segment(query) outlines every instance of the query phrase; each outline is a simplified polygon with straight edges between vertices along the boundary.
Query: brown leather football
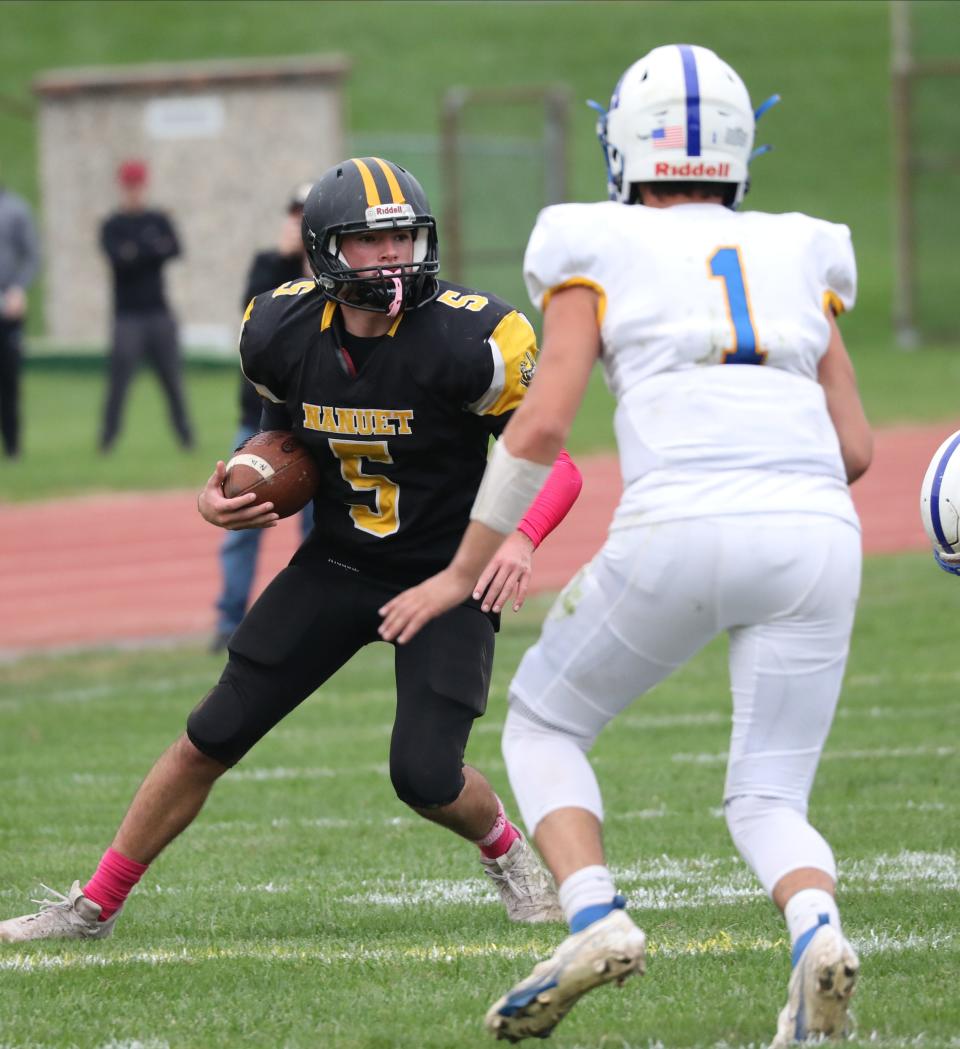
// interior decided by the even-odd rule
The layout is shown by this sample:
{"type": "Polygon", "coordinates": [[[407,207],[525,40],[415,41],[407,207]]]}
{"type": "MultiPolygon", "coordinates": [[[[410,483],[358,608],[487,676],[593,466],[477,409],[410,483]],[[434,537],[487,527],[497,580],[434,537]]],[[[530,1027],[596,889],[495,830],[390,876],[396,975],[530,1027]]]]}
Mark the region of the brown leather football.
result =
{"type": "Polygon", "coordinates": [[[257,433],[237,449],[226,465],[227,471],[223,486],[224,493],[229,499],[253,490],[257,496],[256,503],[272,502],[276,513],[283,519],[296,513],[312,500],[320,481],[320,469],[310,453],[290,431],[271,430],[257,433]]]}

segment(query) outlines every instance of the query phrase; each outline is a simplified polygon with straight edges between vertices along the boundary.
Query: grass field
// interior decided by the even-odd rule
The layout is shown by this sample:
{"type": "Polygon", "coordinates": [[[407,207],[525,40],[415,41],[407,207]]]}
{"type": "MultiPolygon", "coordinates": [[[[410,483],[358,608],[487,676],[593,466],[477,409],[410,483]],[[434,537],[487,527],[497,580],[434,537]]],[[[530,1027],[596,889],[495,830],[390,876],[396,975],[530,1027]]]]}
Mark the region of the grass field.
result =
{"type": "MultiPolygon", "coordinates": [[[[280,726],[220,785],[195,826],[151,869],[110,942],[0,949],[0,1049],[472,1049],[493,1044],[479,1026],[488,1004],[560,940],[561,928],[509,927],[468,845],[415,818],[393,797],[385,767],[393,703],[390,653],[377,645],[280,726]]],[[[572,196],[595,200],[604,190],[586,97],[606,99],[621,68],[655,43],[684,39],[713,46],[742,70],[757,100],[780,90],[785,104],[764,120],[761,138],[778,146],[757,171],[750,207],[808,211],[851,224],[860,264],[861,305],[842,322],[873,423],[957,419],[960,355],[944,346],[909,354],[894,351],[889,320],[893,282],[888,94],[888,6],[878,0],[646,3],[363,3],[16,0],[2,4],[0,39],[0,176],[35,201],[36,126],[16,105],[29,102],[29,80],[43,68],[343,50],[355,61],[347,95],[352,133],[434,133],[442,91],[451,85],[568,82],[573,93],[572,196]]],[[[934,569],[927,554],[869,558],[845,693],[812,798],[812,816],[838,851],[846,931],[862,954],[864,977],[856,1003],[860,1044],[889,1049],[960,1049],[960,839],[955,650],[956,581],[934,569]]],[[[717,644],[635,707],[597,746],[594,757],[608,805],[607,842],[619,883],[650,940],[649,974],[618,992],[607,988],[581,1003],[551,1041],[559,1049],[642,1049],[763,1047],[772,1035],[789,973],[784,927],[733,852],[719,808],[729,727],[724,645],[717,644]]],[[[147,768],[218,674],[220,662],[197,647],[39,656],[0,667],[0,917],[23,913],[41,881],[60,890],[89,875],[147,768]]],[[[186,456],[176,448],[152,378],[139,378],[128,407],[128,428],[109,459],[95,453],[104,377],[94,371],[26,370],[24,459],[0,465],[0,503],[116,489],[199,487],[230,444],[238,413],[235,370],[188,369],[198,448],[186,456]]],[[[498,743],[507,682],[546,609],[538,599],[501,632],[489,713],[475,731],[468,755],[510,799],[498,743]]],[[[575,455],[612,448],[609,399],[597,374],[570,446],[575,455]]],[[[925,201],[922,218],[937,234],[928,258],[951,258],[950,184],[944,176],[925,201]]],[[[953,3],[916,4],[943,57],[960,50],[960,9],[953,3]]],[[[517,263],[496,287],[522,304],[517,263]]],[[[528,227],[500,231],[524,242],[528,227]]],[[[924,133],[943,138],[933,118],[924,133]]]]}
{"type": "MultiPolygon", "coordinates": [[[[388,1049],[467,1049],[492,1044],[479,1025],[487,1004],[560,939],[561,928],[510,927],[483,881],[471,847],[416,819],[394,799],[384,767],[392,712],[391,656],[377,645],[283,723],[219,786],[195,825],[160,858],[132,899],[113,939],[104,943],[0,948],[0,1045],[5,1049],[388,1049]]],[[[960,956],[958,782],[953,641],[957,589],[924,555],[870,559],[842,705],[814,789],[811,812],[839,854],[845,928],[862,955],[864,977],[856,1000],[860,1045],[921,1048],[960,1045],[960,956]]],[[[651,943],[649,974],[618,992],[607,988],[584,1000],[552,1038],[558,1049],[762,1046],[772,1035],[788,972],[785,930],[733,852],[719,811],[728,723],[724,645],[718,644],[641,702],[599,741],[594,755],[608,805],[607,844],[616,875],[651,943]]],[[[148,764],[181,727],[186,713],[219,671],[214,657],[188,649],[104,652],[22,661],[5,669],[0,686],[0,907],[6,916],[23,911],[39,880],[60,889],[89,874],[148,764]]],[[[475,730],[468,755],[509,799],[498,743],[506,683],[545,609],[539,602],[510,620],[500,637],[490,712],[475,730]]]]}

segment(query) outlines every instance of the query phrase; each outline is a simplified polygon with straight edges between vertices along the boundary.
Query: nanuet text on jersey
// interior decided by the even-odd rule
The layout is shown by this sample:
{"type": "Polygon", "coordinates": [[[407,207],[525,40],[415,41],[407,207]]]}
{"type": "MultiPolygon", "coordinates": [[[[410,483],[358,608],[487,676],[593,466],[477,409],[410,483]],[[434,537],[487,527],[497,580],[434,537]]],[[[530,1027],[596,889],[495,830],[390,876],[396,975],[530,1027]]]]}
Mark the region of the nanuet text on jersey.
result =
{"type": "Polygon", "coordinates": [[[304,415],[303,422],[304,429],[330,433],[356,435],[411,435],[414,411],[410,409],[353,408],[318,405],[302,402],[304,415]]]}

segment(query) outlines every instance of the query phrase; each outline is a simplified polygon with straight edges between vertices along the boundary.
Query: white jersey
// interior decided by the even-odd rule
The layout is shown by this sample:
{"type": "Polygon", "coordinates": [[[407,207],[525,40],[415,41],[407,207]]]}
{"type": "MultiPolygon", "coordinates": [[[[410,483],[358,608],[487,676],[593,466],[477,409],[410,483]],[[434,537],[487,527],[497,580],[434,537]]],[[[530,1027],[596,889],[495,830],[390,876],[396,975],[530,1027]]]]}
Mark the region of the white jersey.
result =
{"type": "Polygon", "coordinates": [[[541,212],[525,253],[524,275],[532,301],[542,309],[553,290],[578,283],[595,288],[600,296],[602,359],[606,380],[617,402],[615,428],[625,491],[613,527],[712,514],[788,511],[827,513],[858,524],[848,489],[838,441],[816,373],[829,341],[828,304],[837,312],[853,307],[856,289],[856,269],[848,228],[799,214],[738,213],[716,204],[684,204],[662,209],[606,202],[552,206],[541,212]]]}

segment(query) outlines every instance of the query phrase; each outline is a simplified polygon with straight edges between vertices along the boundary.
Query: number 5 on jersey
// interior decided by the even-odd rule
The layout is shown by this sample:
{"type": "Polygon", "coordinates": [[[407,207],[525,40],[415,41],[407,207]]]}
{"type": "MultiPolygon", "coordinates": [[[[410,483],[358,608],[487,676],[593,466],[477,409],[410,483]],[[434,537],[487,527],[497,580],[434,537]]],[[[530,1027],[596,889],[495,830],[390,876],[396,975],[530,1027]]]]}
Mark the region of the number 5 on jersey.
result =
{"type": "Polygon", "coordinates": [[[351,441],[328,439],[331,450],[340,461],[341,475],[355,492],[374,492],[374,509],[363,503],[352,504],[349,512],[356,528],[381,538],[396,533],[399,528],[398,506],[399,498],[399,486],[384,475],[362,473],[361,465],[364,458],[376,462],[393,463],[386,441],[351,441]]]}
{"type": "Polygon", "coordinates": [[[765,362],[767,353],[759,348],[748,296],[739,247],[725,246],[717,249],[709,259],[711,278],[723,280],[729,316],[733,332],[734,344],[732,348],[724,350],[722,364],[746,364],[761,365],[765,362]]]}

